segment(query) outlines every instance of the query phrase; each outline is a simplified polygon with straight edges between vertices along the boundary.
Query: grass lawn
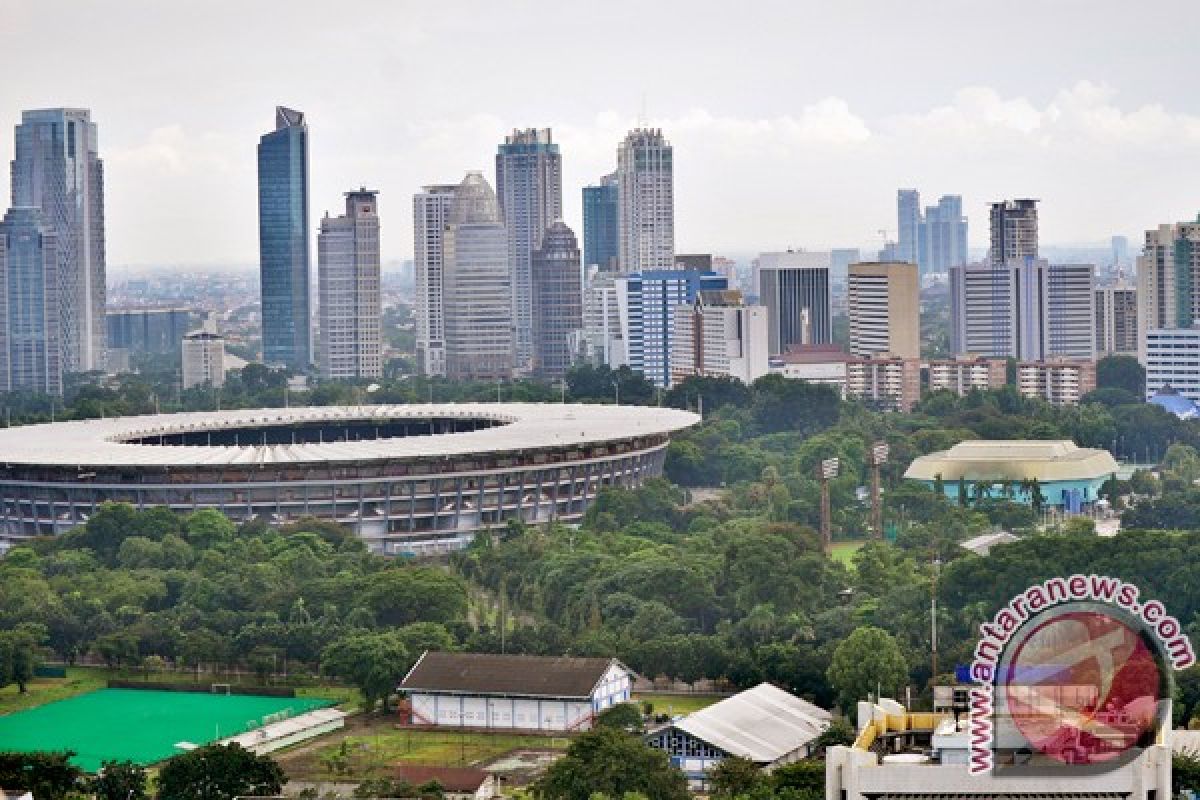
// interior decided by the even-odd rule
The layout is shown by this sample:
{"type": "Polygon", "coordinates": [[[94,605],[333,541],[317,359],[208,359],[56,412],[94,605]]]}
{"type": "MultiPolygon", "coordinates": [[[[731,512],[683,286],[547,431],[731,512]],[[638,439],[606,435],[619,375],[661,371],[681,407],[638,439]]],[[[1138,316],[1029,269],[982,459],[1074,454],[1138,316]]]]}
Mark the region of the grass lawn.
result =
{"type": "Polygon", "coordinates": [[[11,685],[0,689],[0,715],[5,715],[48,703],[69,698],[105,687],[106,676],[99,675],[92,670],[69,669],[66,678],[36,678],[27,687],[27,693],[20,694],[16,685],[11,685]]]}
{"type": "Polygon", "coordinates": [[[689,694],[684,695],[644,693],[638,693],[632,698],[637,702],[648,701],[652,703],[655,713],[686,714],[699,710],[715,703],[724,698],[719,695],[689,694]]]}
{"type": "Polygon", "coordinates": [[[355,722],[353,726],[325,736],[313,743],[301,744],[275,754],[276,759],[292,779],[316,781],[353,781],[383,773],[385,768],[403,762],[449,766],[471,765],[487,761],[513,749],[565,749],[569,739],[505,733],[462,733],[451,730],[442,731],[397,729],[394,716],[385,716],[355,722]],[[330,769],[331,763],[341,760],[343,741],[345,745],[344,771],[330,769]]]}
{"type": "Polygon", "coordinates": [[[832,558],[844,564],[848,567],[852,567],[852,557],[865,543],[865,541],[841,541],[832,543],[832,550],[831,554],[832,558]]]}

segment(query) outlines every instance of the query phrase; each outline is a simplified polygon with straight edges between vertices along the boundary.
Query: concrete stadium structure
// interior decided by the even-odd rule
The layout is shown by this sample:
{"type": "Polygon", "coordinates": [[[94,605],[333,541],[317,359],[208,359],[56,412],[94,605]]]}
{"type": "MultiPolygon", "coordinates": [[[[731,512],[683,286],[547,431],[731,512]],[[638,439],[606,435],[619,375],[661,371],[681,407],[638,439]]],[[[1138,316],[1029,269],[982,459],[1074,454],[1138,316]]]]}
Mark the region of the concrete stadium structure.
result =
{"type": "Polygon", "coordinates": [[[518,519],[531,522],[579,520],[602,487],[631,487],[661,473],[670,435],[699,421],[696,415],[674,409],[572,404],[435,404],[240,410],[73,421],[0,430],[0,551],[26,537],[63,532],[86,521],[102,502],[127,502],[139,508],[166,507],[183,512],[212,507],[239,521],[262,516],[280,524],[306,515],[335,520],[355,530],[376,553],[424,555],[462,548],[480,531],[518,519]]]}

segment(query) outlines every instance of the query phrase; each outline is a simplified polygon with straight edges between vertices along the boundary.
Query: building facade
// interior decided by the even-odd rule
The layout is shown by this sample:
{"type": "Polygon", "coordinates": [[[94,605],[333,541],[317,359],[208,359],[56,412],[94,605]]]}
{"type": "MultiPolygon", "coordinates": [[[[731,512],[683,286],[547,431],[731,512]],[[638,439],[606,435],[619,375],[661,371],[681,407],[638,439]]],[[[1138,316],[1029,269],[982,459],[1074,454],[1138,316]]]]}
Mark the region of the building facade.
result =
{"type": "Polygon", "coordinates": [[[153,354],[176,353],[184,336],[196,327],[200,314],[190,309],[169,308],[165,309],[117,309],[106,312],[107,346],[110,350],[119,349],[134,353],[149,353],[153,354]]]}
{"type": "Polygon", "coordinates": [[[782,354],[771,357],[769,369],[772,374],[778,374],[787,379],[800,380],[811,383],[827,385],[836,390],[843,399],[847,394],[847,364],[850,358],[837,344],[803,346],[795,345],[782,354]]]}
{"type": "Polygon", "coordinates": [[[583,263],[587,267],[595,266],[604,271],[615,271],[619,260],[618,201],[619,194],[617,177],[615,173],[603,177],[598,185],[583,187],[582,194],[584,250],[583,263]]]}
{"type": "Polygon", "coordinates": [[[11,205],[13,209],[38,208],[55,233],[59,275],[57,292],[60,357],[63,372],[80,372],[102,368],[104,362],[106,290],[104,186],[103,162],[99,157],[97,128],[86,109],[57,108],[22,112],[22,119],[15,129],[15,157],[11,164],[11,205]]]}
{"type": "Polygon", "coordinates": [[[513,376],[515,364],[516,328],[513,312],[513,293],[507,233],[494,192],[480,172],[469,172],[455,191],[451,221],[445,230],[443,242],[443,311],[445,322],[446,376],[455,380],[507,380],[513,376]]]}
{"type": "Polygon", "coordinates": [[[553,143],[551,129],[531,129],[513,131],[498,148],[496,159],[496,193],[502,219],[508,231],[509,255],[512,272],[516,364],[522,370],[527,369],[533,357],[533,290],[531,273],[533,252],[541,247],[543,235],[549,226],[562,217],[562,162],[558,145],[553,143]]]}
{"type": "Polygon", "coordinates": [[[575,338],[575,343],[572,349],[577,361],[599,365],[607,365],[615,369],[628,363],[627,349],[625,345],[621,315],[622,302],[620,298],[616,272],[593,269],[590,281],[583,293],[582,306],[582,328],[575,338]]]}
{"type": "Polygon", "coordinates": [[[618,147],[617,164],[619,268],[624,273],[671,269],[675,266],[673,148],[659,129],[639,129],[632,130],[618,147]]]}
{"type": "Polygon", "coordinates": [[[1005,264],[1012,260],[1036,259],[1038,255],[1038,216],[1036,199],[1018,199],[995,202],[990,205],[990,237],[989,260],[995,264],[1005,264]]]}
{"type": "Polygon", "coordinates": [[[544,378],[562,379],[572,364],[571,335],[583,327],[580,251],[574,232],[561,220],[556,220],[545,230],[540,247],[533,252],[532,261],[534,373],[544,378]]]}
{"type": "Polygon", "coordinates": [[[39,208],[11,208],[0,222],[0,391],[27,391],[61,395],[63,391],[63,351],[60,339],[60,316],[62,309],[59,296],[60,262],[57,232],[39,208]]]}
{"type": "Polygon", "coordinates": [[[909,359],[920,358],[920,310],[918,266],[914,263],[892,262],[863,262],[850,265],[848,269],[848,305],[850,348],[851,354],[864,357],[885,353],[909,359]]]}
{"type": "Polygon", "coordinates": [[[309,237],[308,172],[308,133],[304,113],[283,107],[276,107],[276,129],[260,137],[257,151],[261,298],[263,357],[265,362],[304,371],[313,361],[313,320],[311,312],[311,279],[309,237]]]}
{"type": "Polygon", "coordinates": [[[416,325],[416,356],[418,370],[425,376],[446,376],[444,289],[444,234],[451,220],[457,184],[427,185],[413,199],[414,221],[414,265],[416,325]]]}
{"type": "Polygon", "coordinates": [[[1192,328],[1200,319],[1200,215],[1196,221],[1162,225],[1145,233],[1143,252],[1137,259],[1137,289],[1139,336],[1139,358],[1148,366],[1148,336],[1151,331],[1184,330],[1192,328]]]}
{"type": "Polygon", "coordinates": [[[909,412],[920,399],[920,383],[921,367],[920,360],[885,354],[880,354],[865,358],[852,356],[846,360],[846,395],[859,398],[884,411],[909,412]]]}
{"type": "Polygon", "coordinates": [[[768,373],[767,328],[766,308],[759,306],[748,306],[743,303],[741,293],[735,290],[699,291],[693,304],[675,309],[670,365],[672,386],[691,376],[732,377],[748,385],[768,373]]]}
{"type": "Polygon", "coordinates": [[[1146,369],[1146,400],[1168,387],[1190,400],[1200,402],[1200,328],[1165,328],[1146,331],[1143,358],[1143,363],[1146,369]]]}
{"type": "Polygon", "coordinates": [[[1055,406],[1078,405],[1082,397],[1096,388],[1096,365],[1094,361],[1059,358],[1054,358],[1043,361],[1019,362],[1017,366],[1017,387],[1020,394],[1026,397],[1038,397],[1055,406]]]}
{"type": "Polygon", "coordinates": [[[789,251],[759,254],[755,271],[759,302],[768,309],[769,347],[772,356],[782,353],[794,345],[826,344],[832,342],[832,317],[830,298],[829,254],[820,252],[789,251]]]}
{"type": "Polygon", "coordinates": [[[968,221],[962,212],[962,200],[960,195],[943,195],[936,206],[926,206],[921,224],[918,245],[918,261],[922,275],[930,273],[946,273],[950,267],[965,264],[968,260],[967,238],[968,234],[968,221]]]}
{"type": "Polygon", "coordinates": [[[968,356],[960,356],[952,359],[936,359],[928,361],[929,387],[931,391],[948,390],[963,397],[972,391],[984,391],[1002,388],[1007,382],[1007,362],[1003,359],[968,356]]]}
{"type": "Polygon", "coordinates": [[[209,386],[215,388],[223,386],[226,372],[225,363],[224,338],[218,334],[210,331],[201,330],[187,334],[182,341],[182,385],[185,390],[199,386],[209,386]]]}
{"type": "Polygon", "coordinates": [[[380,275],[380,226],[377,204],[377,192],[361,188],[345,194],[345,214],[335,218],[325,215],[321,222],[318,238],[318,266],[320,337],[319,364],[321,377],[326,379],[377,378],[383,375],[380,275]]]}
{"type": "Polygon", "coordinates": [[[1138,352],[1138,305],[1137,290],[1134,286],[1118,285],[1095,289],[1096,335],[1095,333],[1097,356],[1112,355],[1127,355],[1136,356],[1138,352]]]}
{"type": "Polygon", "coordinates": [[[921,212],[919,191],[915,189],[899,189],[897,193],[897,239],[895,245],[895,260],[904,263],[918,264],[918,256],[921,221],[921,212]]]}
{"type": "Polygon", "coordinates": [[[622,324],[622,338],[626,345],[628,366],[643,375],[657,387],[666,389],[671,383],[670,359],[675,312],[681,306],[692,305],[700,291],[728,289],[726,278],[715,273],[690,270],[669,269],[646,271],[617,278],[619,310],[622,324]]]}

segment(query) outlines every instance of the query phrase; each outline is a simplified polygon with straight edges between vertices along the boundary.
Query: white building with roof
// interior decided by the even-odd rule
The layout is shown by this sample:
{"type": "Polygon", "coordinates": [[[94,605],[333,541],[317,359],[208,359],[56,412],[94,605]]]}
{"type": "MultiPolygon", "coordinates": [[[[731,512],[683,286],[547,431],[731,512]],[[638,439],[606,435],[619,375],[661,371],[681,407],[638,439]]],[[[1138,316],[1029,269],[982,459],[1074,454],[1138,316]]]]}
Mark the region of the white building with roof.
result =
{"type": "Polygon", "coordinates": [[[707,788],[708,771],[728,757],[742,757],[769,771],[777,766],[797,761],[811,755],[814,740],[829,726],[831,716],[829,712],[768,683],[762,683],[647,734],[648,745],[667,752],[673,765],[682,770],[688,778],[690,788],[702,790],[707,788]]]}

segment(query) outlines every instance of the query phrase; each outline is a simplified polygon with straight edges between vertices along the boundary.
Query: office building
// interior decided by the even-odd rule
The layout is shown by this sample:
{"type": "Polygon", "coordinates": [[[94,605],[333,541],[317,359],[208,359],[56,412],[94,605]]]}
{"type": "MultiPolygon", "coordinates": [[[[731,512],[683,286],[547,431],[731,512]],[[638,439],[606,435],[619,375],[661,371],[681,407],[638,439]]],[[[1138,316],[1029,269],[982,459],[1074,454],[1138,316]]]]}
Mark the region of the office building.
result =
{"type": "Polygon", "coordinates": [[[622,302],[618,298],[618,287],[616,273],[611,271],[601,271],[595,268],[582,297],[582,328],[574,338],[572,351],[577,362],[609,366],[615,369],[627,363],[628,357],[622,330],[621,311],[622,302]]]}
{"type": "Polygon", "coordinates": [[[962,200],[960,195],[943,195],[936,206],[929,206],[925,208],[920,227],[918,242],[918,260],[921,274],[944,273],[951,267],[967,263],[968,257],[967,243],[968,222],[962,211],[962,200]]]}
{"type": "Polygon", "coordinates": [[[595,266],[606,271],[616,271],[619,257],[618,208],[618,177],[613,173],[603,177],[598,185],[583,187],[582,194],[584,250],[583,262],[586,267],[595,266]]]}
{"type": "Polygon", "coordinates": [[[965,355],[949,359],[936,359],[928,361],[929,385],[930,391],[948,390],[962,397],[975,390],[984,391],[1002,388],[1007,383],[1006,360],[965,355]]]}
{"type": "Polygon", "coordinates": [[[558,145],[553,143],[551,129],[531,129],[513,131],[498,148],[496,159],[496,193],[502,220],[508,231],[509,258],[513,277],[513,295],[516,342],[516,365],[523,370],[527,369],[533,357],[532,318],[533,292],[531,274],[532,252],[540,247],[544,233],[549,226],[562,217],[562,163],[558,145]]]}
{"type": "Polygon", "coordinates": [[[950,268],[951,314],[951,347],[956,356],[968,354],[997,358],[1013,357],[1031,361],[1057,356],[1090,359],[1095,357],[1095,312],[1094,267],[1086,264],[1052,265],[1041,259],[1023,259],[1000,264],[990,262],[950,268]]]}
{"type": "Polygon", "coordinates": [[[38,208],[55,233],[58,263],[59,345],[61,349],[61,368],[64,373],[89,371],[103,366],[106,333],[105,322],[106,294],[105,227],[103,163],[99,157],[97,128],[86,109],[54,109],[24,111],[15,131],[15,157],[11,164],[11,205],[13,209],[38,208]]]}
{"type": "Polygon", "coordinates": [[[107,345],[109,350],[117,349],[133,353],[160,354],[179,352],[180,343],[186,333],[195,329],[200,320],[200,313],[190,309],[172,308],[111,309],[106,313],[107,345]]]}
{"type": "Polygon", "coordinates": [[[1137,289],[1131,285],[1115,285],[1095,289],[1096,331],[1096,348],[1098,356],[1111,355],[1138,355],[1138,308],[1137,289]]]}
{"type": "Polygon", "coordinates": [[[1146,370],[1146,400],[1168,387],[1190,400],[1200,402],[1200,328],[1168,328],[1147,330],[1144,345],[1143,364],[1146,370]]]}
{"type": "Polygon", "coordinates": [[[797,251],[762,253],[757,260],[755,282],[760,303],[768,309],[769,347],[771,355],[783,353],[792,345],[826,344],[832,341],[832,317],[830,305],[829,254],[821,252],[797,251]]]}
{"type": "Polygon", "coordinates": [[[728,289],[724,276],[692,270],[667,269],[646,271],[622,276],[617,279],[619,309],[622,325],[622,338],[626,345],[628,366],[643,375],[658,387],[665,388],[670,385],[670,360],[675,312],[679,307],[692,304],[700,291],[728,289]]]}
{"type": "Polygon", "coordinates": [[[851,354],[864,357],[884,353],[909,359],[920,358],[920,310],[918,266],[914,263],[894,262],[861,262],[848,266],[848,305],[850,348],[851,354]]]}
{"type": "Polygon", "coordinates": [[[182,385],[184,390],[199,386],[220,387],[224,384],[226,370],[225,363],[224,338],[219,334],[206,330],[200,330],[187,334],[182,341],[182,385]]]}
{"type": "Polygon", "coordinates": [[[303,113],[283,107],[276,107],[276,129],[263,135],[258,146],[258,185],[260,264],[263,357],[266,364],[286,366],[303,372],[313,361],[309,232],[308,179],[308,130],[303,113]]]}
{"type": "Polygon", "coordinates": [[[513,283],[509,257],[508,238],[495,194],[480,172],[469,172],[455,192],[451,220],[443,235],[443,309],[445,327],[446,376],[455,380],[504,380],[512,377],[515,363],[515,322],[513,314],[513,283]]]}
{"type": "Polygon", "coordinates": [[[1036,199],[1018,199],[995,202],[990,205],[990,237],[989,260],[995,264],[1003,264],[1015,259],[1020,260],[1038,257],[1038,219],[1036,199]]]}
{"type": "Polygon", "coordinates": [[[673,150],[659,129],[639,129],[632,130],[618,148],[617,161],[619,268],[624,273],[675,268],[673,150]]]}
{"type": "Polygon", "coordinates": [[[383,375],[380,276],[380,225],[377,203],[377,192],[361,188],[345,194],[345,214],[335,218],[326,214],[321,221],[318,237],[318,268],[320,335],[319,363],[321,378],[328,379],[376,378],[383,375]]]}
{"type": "Polygon", "coordinates": [[[1058,358],[1053,358],[1043,361],[1019,362],[1017,366],[1017,387],[1020,394],[1026,397],[1038,397],[1055,406],[1078,405],[1082,397],[1096,388],[1096,366],[1095,361],[1058,358]]]}
{"type": "Polygon", "coordinates": [[[920,399],[920,378],[921,366],[918,359],[886,354],[878,354],[868,357],[849,356],[846,365],[846,395],[860,398],[879,410],[909,412],[920,399]]]}
{"type": "Polygon", "coordinates": [[[1161,225],[1145,232],[1143,252],[1137,259],[1137,290],[1139,337],[1139,357],[1148,368],[1147,337],[1151,331],[1164,331],[1172,329],[1190,330],[1200,319],[1200,214],[1195,221],[1161,225]]]}
{"type": "Polygon", "coordinates": [[[677,308],[674,313],[670,368],[672,386],[694,376],[735,378],[747,385],[768,373],[767,328],[766,308],[760,306],[748,306],[743,303],[741,292],[734,290],[700,291],[692,304],[677,308]]]}
{"type": "Polygon", "coordinates": [[[557,379],[564,377],[572,362],[570,339],[572,333],[583,327],[580,252],[574,232],[561,220],[556,220],[545,230],[540,247],[533,252],[532,262],[534,373],[544,378],[557,379]]]}
{"type": "Polygon", "coordinates": [[[53,226],[38,207],[11,208],[0,222],[0,391],[25,391],[61,395],[63,390],[63,355],[60,337],[60,298],[59,287],[61,259],[58,250],[58,236],[53,226]]]}
{"type": "Polygon", "coordinates": [[[445,338],[445,320],[443,290],[444,260],[444,233],[452,218],[453,203],[458,184],[442,184],[425,186],[413,199],[414,221],[414,260],[417,367],[421,374],[427,376],[446,376],[445,338]]]}
{"type": "Polygon", "coordinates": [[[900,189],[897,193],[897,236],[894,258],[890,260],[916,264],[918,260],[921,217],[919,191],[915,189],[900,189]]]}

